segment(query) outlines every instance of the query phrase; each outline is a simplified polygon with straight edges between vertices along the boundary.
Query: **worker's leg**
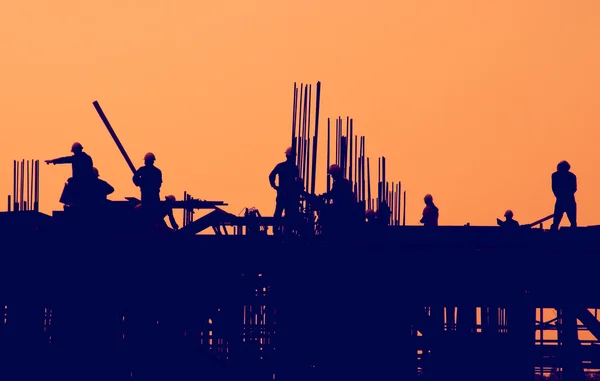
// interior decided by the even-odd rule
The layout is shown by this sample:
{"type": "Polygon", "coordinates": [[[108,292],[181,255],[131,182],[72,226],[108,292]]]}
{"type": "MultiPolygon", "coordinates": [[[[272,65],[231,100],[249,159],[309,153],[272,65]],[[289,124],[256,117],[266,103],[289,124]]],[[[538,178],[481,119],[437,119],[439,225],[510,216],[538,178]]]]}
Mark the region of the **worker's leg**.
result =
{"type": "Polygon", "coordinates": [[[567,206],[566,210],[567,216],[571,225],[571,227],[577,227],[577,207],[576,203],[573,203],[567,206]]]}
{"type": "Polygon", "coordinates": [[[276,200],[276,207],[273,215],[274,219],[273,231],[274,235],[279,234],[281,229],[281,219],[284,208],[283,204],[280,200],[276,200]]]}
{"type": "Polygon", "coordinates": [[[554,218],[553,223],[551,227],[551,230],[558,230],[561,221],[563,216],[564,210],[563,206],[561,202],[557,200],[555,204],[554,211],[554,218]]]}

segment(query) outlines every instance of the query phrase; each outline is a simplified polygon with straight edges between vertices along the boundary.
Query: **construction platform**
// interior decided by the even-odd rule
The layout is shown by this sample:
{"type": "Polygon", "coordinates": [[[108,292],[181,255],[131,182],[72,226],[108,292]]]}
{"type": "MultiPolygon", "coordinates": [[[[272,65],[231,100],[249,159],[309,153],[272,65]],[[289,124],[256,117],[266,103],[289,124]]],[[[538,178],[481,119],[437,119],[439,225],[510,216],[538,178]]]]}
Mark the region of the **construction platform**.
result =
{"type": "Polygon", "coordinates": [[[541,229],[506,230],[498,227],[366,227],[350,239],[342,237],[280,238],[268,235],[137,237],[106,237],[90,231],[86,234],[38,230],[55,218],[34,212],[1,218],[20,218],[20,229],[3,234],[2,267],[0,302],[6,309],[0,339],[7,364],[21,364],[25,358],[31,367],[7,366],[0,368],[2,379],[53,374],[64,378],[108,379],[201,379],[304,380],[359,379],[438,380],[443,379],[534,380],[534,372],[554,372],[567,380],[582,380],[584,369],[600,369],[597,341],[600,324],[592,309],[600,306],[597,277],[600,254],[600,227],[589,227],[548,232],[541,229]],[[551,329],[557,334],[550,345],[541,345],[540,332],[551,329]],[[596,338],[577,340],[581,325],[596,338]],[[549,323],[539,315],[550,309],[557,314],[549,323]],[[33,229],[24,221],[38,221],[33,229]]]}

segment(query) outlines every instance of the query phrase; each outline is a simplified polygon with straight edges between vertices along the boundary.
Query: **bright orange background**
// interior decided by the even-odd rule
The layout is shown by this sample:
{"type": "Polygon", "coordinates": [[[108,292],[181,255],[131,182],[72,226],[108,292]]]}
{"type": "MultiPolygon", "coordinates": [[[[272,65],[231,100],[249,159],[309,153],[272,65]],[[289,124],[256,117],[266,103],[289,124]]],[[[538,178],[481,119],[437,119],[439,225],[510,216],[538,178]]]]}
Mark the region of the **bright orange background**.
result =
{"type": "MultiPolygon", "coordinates": [[[[377,155],[387,156],[389,180],[402,180],[408,197],[407,224],[419,223],[423,194],[431,192],[440,208],[441,225],[491,225],[510,207],[519,221],[525,224],[551,213],[554,201],[550,188],[550,176],[559,160],[568,159],[579,179],[579,224],[598,224],[599,160],[595,152],[598,139],[600,71],[600,3],[596,0],[501,0],[413,0],[225,1],[159,0],[41,1],[4,1],[0,10],[0,123],[2,130],[0,153],[0,190],[12,194],[12,160],[26,158],[49,159],[69,154],[70,143],[78,140],[92,156],[101,176],[116,188],[112,200],[140,194],[131,181],[131,173],[91,104],[97,98],[137,167],[148,150],[155,153],[164,175],[163,196],[173,192],[179,199],[185,190],[203,199],[221,199],[231,204],[227,209],[236,214],[244,207],[257,206],[265,216],[272,214],[275,196],[266,178],[289,144],[293,82],[323,83],[321,149],[318,190],[324,191],[326,117],[353,116],[357,133],[367,135],[367,153],[375,164],[377,155]]],[[[63,183],[70,175],[70,167],[42,165],[41,210],[48,213],[62,207],[58,202],[63,183]]]]}

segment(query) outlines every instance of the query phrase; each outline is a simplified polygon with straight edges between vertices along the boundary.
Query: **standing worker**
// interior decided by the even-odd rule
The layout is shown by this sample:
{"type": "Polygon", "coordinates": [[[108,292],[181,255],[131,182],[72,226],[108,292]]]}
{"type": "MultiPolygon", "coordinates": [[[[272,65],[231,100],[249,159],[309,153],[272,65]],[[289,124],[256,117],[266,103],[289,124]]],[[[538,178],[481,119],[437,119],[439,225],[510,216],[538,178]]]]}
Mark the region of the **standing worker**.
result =
{"type": "Polygon", "coordinates": [[[425,207],[423,211],[423,216],[420,222],[426,227],[434,227],[438,226],[439,212],[438,207],[434,204],[432,195],[426,194],[424,198],[425,207]]]}
{"type": "Polygon", "coordinates": [[[550,230],[558,230],[561,221],[564,213],[566,213],[572,228],[577,227],[576,215],[577,217],[577,207],[575,199],[575,194],[577,190],[577,178],[575,174],[570,171],[570,164],[566,161],[561,161],[557,166],[557,171],[552,174],[552,190],[556,198],[556,201],[554,211],[554,219],[550,230]]]}
{"type": "Polygon", "coordinates": [[[271,187],[277,191],[275,211],[273,217],[278,221],[285,210],[286,219],[293,219],[298,214],[299,208],[299,199],[300,195],[297,191],[297,187],[296,180],[299,176],[299,169],[295,162],[295,156],[290,146],[285,152],[286,160],[276,165],[269,175],[269,180],[271,187]],[[278,177],[278,183],[274,182],[278,177]]]}
{"type": "Polygon", "coordinates": [[[90,182],[94,179],[93,166],[93,160],[87,153],[83,152],[83,148],[80,143],[76,142],[72,144],[71,151],[73,155],[44,161],[47,165],[52,164],[72,164],[72,177],[68,179],[62,194],[60,201],[67,205],[76,204],[85,198],[85,194],[88,193],[90,182]]]}
{"type": "Polygon", "coordinates": [[[162,183],[162,172],[158,168],[154,166],[155,156],[153,153],[149,152],[144,157],[145,165],[139,168],[133,176],[133,181],[136,186],[140,187],[141,193],[141,199],[142,203],[151,204],[160,202],[160,190],[162,183]]]}

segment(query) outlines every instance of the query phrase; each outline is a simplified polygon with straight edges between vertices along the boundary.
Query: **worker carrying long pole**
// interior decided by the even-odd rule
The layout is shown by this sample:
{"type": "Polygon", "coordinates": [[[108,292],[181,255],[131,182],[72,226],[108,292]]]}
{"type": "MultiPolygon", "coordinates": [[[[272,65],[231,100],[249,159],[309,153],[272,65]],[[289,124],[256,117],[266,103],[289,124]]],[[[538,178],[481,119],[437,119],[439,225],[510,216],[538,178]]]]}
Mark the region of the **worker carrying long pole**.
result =
{"type": "Polygon", "coordinates": [[[141,200],[143,204],[155,204],[160,202],[160,190],[162,183],[162,171],[154,165],[156,158],[153,153],[149,152],[144,157],[145,165],[137,169],[132,179],[135,185],[139,187],[141,191],[141,200]]]}

